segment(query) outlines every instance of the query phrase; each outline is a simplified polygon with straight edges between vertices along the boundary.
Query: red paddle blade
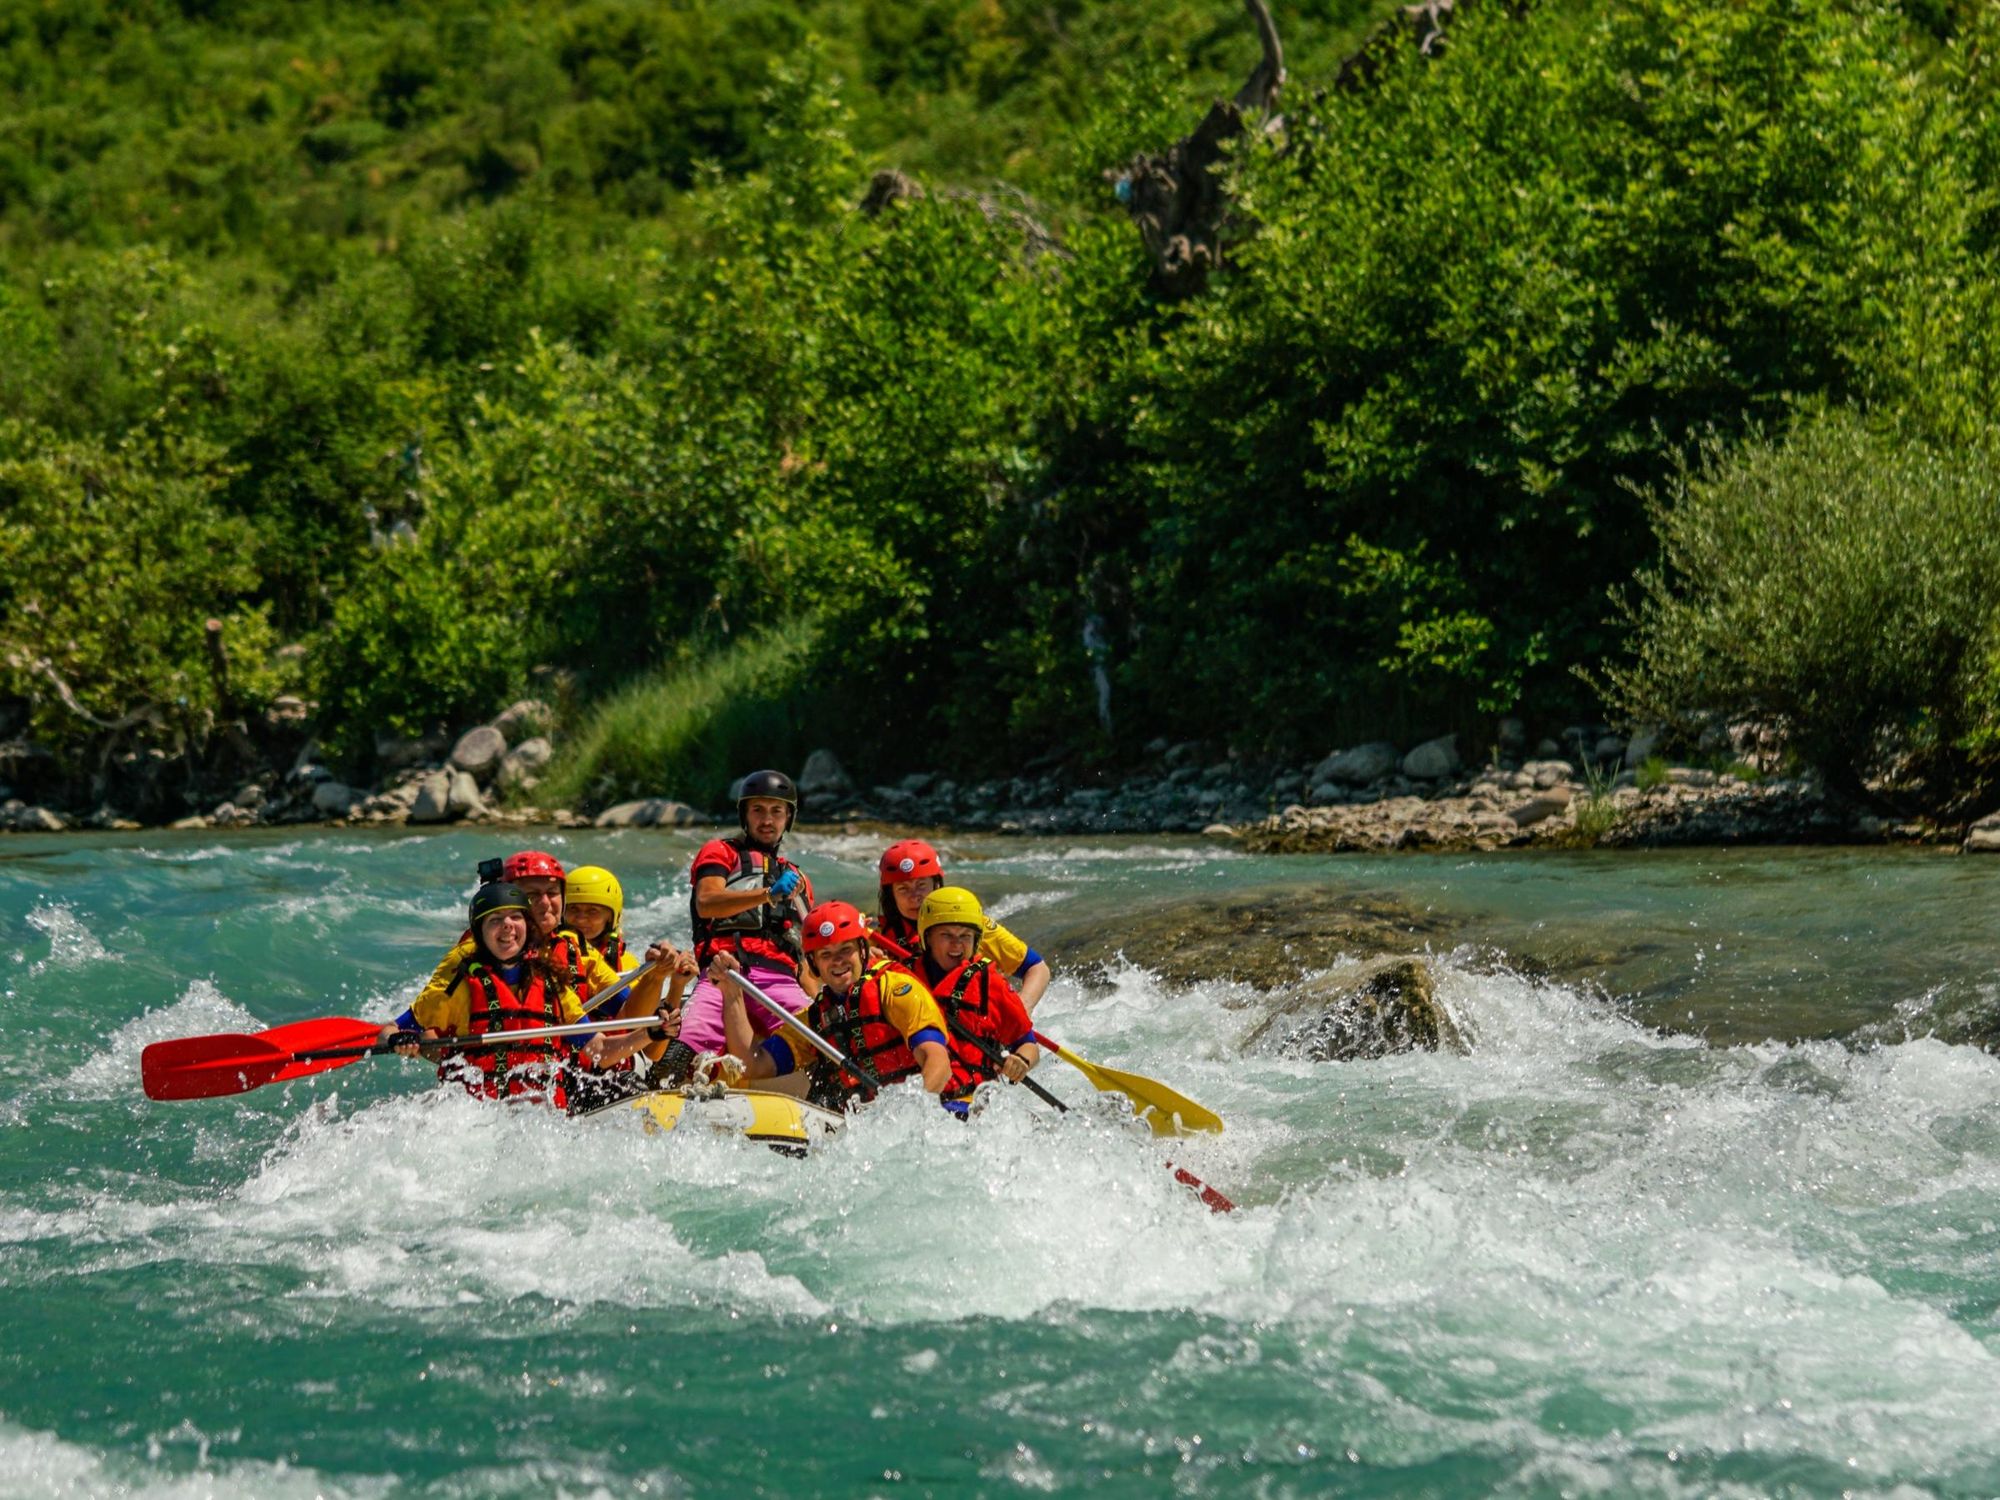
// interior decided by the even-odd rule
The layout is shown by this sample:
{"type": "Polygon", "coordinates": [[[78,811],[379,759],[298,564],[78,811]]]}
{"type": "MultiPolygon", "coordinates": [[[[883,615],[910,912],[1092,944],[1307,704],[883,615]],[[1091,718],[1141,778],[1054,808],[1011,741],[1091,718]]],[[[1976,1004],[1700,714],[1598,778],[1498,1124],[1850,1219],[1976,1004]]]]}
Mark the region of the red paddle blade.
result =
{"type": "Polygon", "coordinates": [[[146,1096],[157,1101],[218,1097],[246,1092],[272,1080],[279,1068],[290,1061],[291,1051],[265,1043],[257,1035],[221,1034],[161,1041],[147,1046],[142,1053],[142,1082],[146,1096]]]}
{"type": "Polygon", "coordinates": [[[375,1023],[339,1017],[301,1021],[254,1034],[221,1034],[168,1040],[149,1045],[142,1053],[142,1084],[149,1099],[176,1100],[229,1096],[285,1079],[346,1065],[353,1057],[301,1063],[293,1058],[295,1053],[368,1045],[376,1040],[380,1027],[375,1023]]]}
{"type": "Polygon", "coordinates": [[[1170,1163],[1170,1168],[1178,1182],[1195,1190],[1201,1202],[1213,1212],[1220,1213],[1234,1211],[1236,1205],[1218,1190],[1207,1185],[1191,1173],[1170,1163]]]}
{"type": "Polygon", "coordinates": [[[290,1023],[256,1033],[257,1039],[292,1053],[311,1052],[374,1043],[383,1023],[343,1017],[324,1017],[290,1023]]]}
{"type": "MultiPolygon", "coordinates": [[[[295,1023],[262,1032],[259,1038],[274,1042],[293,1053],[312,1053],[369,1046],[377,1042],[382,1024],[347,1018],[326,1018],[295,1023]]],[[[270,1082],[280,1082],[345,1066],[361,1059],[351,1056],[303,1061],[294,1059],[280,1068],[270,1082]]]]}

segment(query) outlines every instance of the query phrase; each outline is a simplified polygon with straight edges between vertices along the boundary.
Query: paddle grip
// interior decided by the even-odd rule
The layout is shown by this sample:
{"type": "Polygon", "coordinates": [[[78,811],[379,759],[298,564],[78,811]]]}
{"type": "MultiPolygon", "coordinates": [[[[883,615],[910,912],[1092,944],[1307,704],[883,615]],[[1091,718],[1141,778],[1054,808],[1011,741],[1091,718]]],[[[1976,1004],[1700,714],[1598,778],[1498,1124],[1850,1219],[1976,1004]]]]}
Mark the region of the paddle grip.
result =
{"type": "MultiPolygon", "coordinates": [[[[950,1028],[961,1038],[972,1042],[998,1074],[1005,1056],[996,1044],[984,1038],[969,1035],[955,1028],[950,1028]]],[[[1031,1075],[1024,1075],[1020,1082],[1039,1098],[1063,1113],[1068,1112],[1068,1106],[1033,1079],[1031,1075]]]]}

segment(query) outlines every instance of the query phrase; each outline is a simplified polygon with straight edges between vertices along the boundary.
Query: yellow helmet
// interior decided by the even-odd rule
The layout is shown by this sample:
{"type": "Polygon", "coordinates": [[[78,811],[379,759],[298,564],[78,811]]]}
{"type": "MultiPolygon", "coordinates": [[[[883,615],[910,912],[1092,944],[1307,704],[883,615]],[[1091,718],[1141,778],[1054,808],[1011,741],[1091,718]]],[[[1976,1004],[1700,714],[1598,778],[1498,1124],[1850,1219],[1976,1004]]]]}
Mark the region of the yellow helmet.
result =
{"type": "Polygon", "coordinates": [[[918,918],[919,938],[926,937],[932,927],[943,925],[967,925],[983,932],[986,926],[986,919],[980,903],[973,893],[961,887],[945,886],[932,891],[922,902],[918,918]]]}
{"type": "Polygon", "coordinates": [[[608,869],[593,866],[571,868],[566,877],[564,891],[565,905],[586,904],[608,907],[612,912],[611,929],[616,930],[622,922],[623,896],[620,883],[608,869]]]}

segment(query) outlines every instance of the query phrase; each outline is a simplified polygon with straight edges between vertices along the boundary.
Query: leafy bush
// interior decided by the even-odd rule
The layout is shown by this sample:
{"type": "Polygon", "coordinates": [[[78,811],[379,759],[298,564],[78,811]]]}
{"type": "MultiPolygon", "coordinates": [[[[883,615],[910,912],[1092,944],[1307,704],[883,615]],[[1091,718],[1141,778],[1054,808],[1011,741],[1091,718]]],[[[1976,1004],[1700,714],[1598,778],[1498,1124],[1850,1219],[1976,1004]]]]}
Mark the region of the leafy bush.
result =
{"type": "Polygon", "coordinates": [[[1643,571],[1625,613],[1632,630],[1631,663],[1605,669],[1611,699],[1634,721],[1661,721],[1691,732],[1715,716],[1778,722],[1805,760],[1847,793],[1946,810],[1979,795],[2000,762],[2000,452],[1991,443],[1942,449],[1839,409],[1812,414],[1781,439],[1756,438],[1731,451],[1711,445],[1651,505],[1661,564],[1643,571]],[[1872,794],[1865,784],[1876,777],[1889,782],[1872,794]]]}
{"type": "Polygon", "coordinates": [[[227,477],[214,450],[186,442],[115,449],[0,425],[0,694],[32,701],[31,733],[76,771],[91,748],[149,746],[181,753],[199,749],[224,716],[261,706],[285,684],[270,655],[275,644],[265,608],[250,601],[259,581],[249,559],[249,526],[226,512],[218,499],[227,477]],[[212,669],[205,621],[219,618],[230,665],[226,682],[212,669]]]}
{"type": "Polygon", "coordinates": [[[1569,668],[1610,648],[1600,597],[1646,559],[1650,543],[1633,487],[1657,480],[1693,435],[1780,417],[1800,392],[1990,406],[1979,314],[1958,312],[1953,287],[1992,285],[1990,213],[1972,147],[1976,121],[1943,68],[1927,79],[1896,12],[1823,0],[1707,6],[1640,0],[1583,17],[1544,7],[1517,23],[1499,6],[1469,16],[1440,65],[1398,55],[1372,92],[1328,95],[1279,142],[1245,151],[1239,173],[1247,237],[1234,248],[1235,267],[1113,375],[1100,409],[1131,445],[1109,482],[1135,520],[1117,543],[1130,592],[1095,590],[1123,640],[1121,682],[1148,724],[1228,723],[1232,736],[1308,743],[1337,706],[1359,702],[1438,724],[1520,704],[1561,712],[1569,668]]]}

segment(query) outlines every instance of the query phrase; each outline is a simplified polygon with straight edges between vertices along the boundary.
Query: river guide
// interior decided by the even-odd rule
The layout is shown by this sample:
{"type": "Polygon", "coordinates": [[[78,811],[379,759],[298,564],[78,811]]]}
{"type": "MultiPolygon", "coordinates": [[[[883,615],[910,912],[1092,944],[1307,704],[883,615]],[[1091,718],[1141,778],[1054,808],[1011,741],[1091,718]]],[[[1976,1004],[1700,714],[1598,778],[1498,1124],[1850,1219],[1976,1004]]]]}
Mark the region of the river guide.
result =
{"type": "MultiPolygon", "coordinates": [[[[710,840],[698,850],[692,862],[690,908],[695,956],[704,973],[688,1001],[680,1039],[691,1052],[724,1052],[728,1045],[716,959],[725,955],[795,1014],[806,1009],[814,979],[801,975],[803,956],[800,935],[804,915],[814,902],[812,884],[799,867],[781,853],[781,845],[797,816],[798,793],[789,776],[763,769],[744,776],[736,791],[740,836],[710,840]]],[[[760,1017],[752,1020],[753,1029],[768,1033],[775,1024],[760,1017]]]]}

